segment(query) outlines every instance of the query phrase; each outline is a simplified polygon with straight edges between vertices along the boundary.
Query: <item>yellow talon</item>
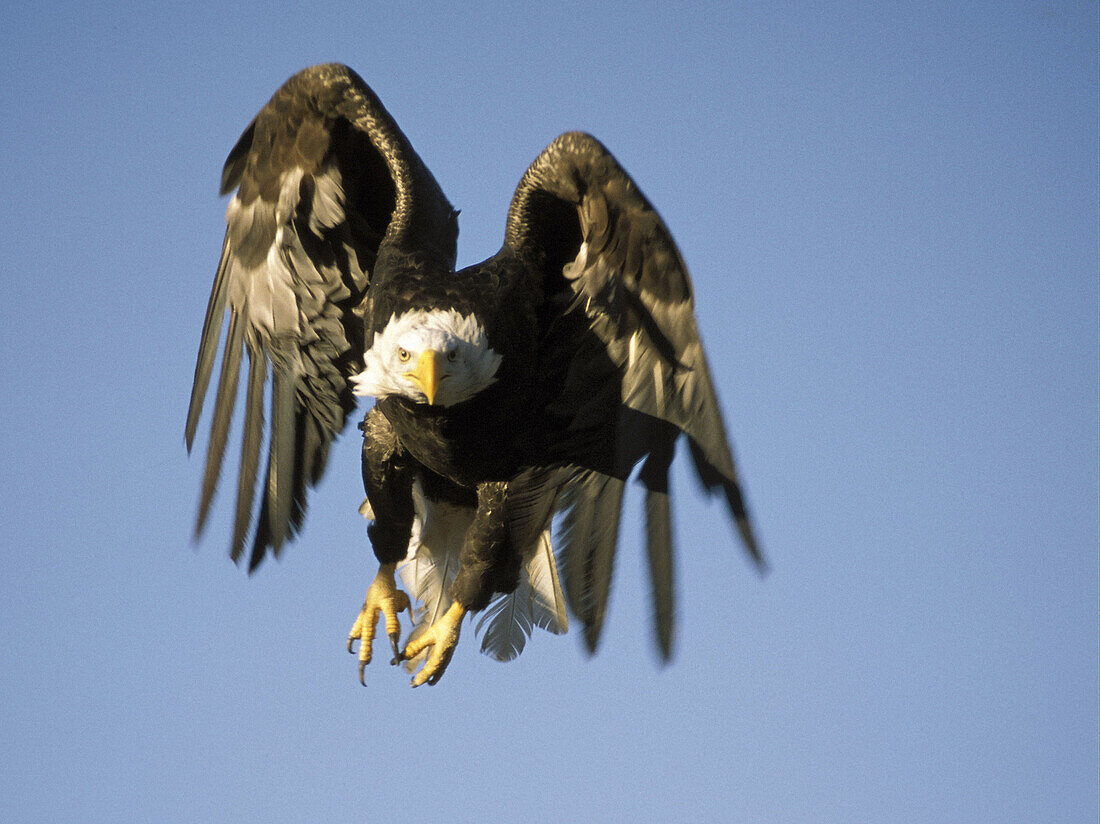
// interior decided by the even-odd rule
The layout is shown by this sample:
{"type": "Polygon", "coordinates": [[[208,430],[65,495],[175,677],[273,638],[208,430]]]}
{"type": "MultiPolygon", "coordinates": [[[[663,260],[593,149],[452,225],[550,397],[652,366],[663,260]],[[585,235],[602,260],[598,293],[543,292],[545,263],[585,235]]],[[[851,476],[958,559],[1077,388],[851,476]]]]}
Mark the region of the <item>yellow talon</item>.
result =
{"type": "Polygon", "coordinates": [[[411,659],[431,645],[432,649],[422,669],[413,678],[411,684],[414,688],[425,683],[435,685],[443,675],[452,657],[459,639],[462,620],[467,610],[455,601],[444,614],[418,637],[409,642],[401,656],[406,659],[411,659]]]}
{"type": "Polygon", "coordinates": [[[379,615],[384,615],[386,629],[394,654],[393,663],[397,663],[401,657],[398,648],[400,629],[398,614],[407,608],[411,621],[413,616],[411,603],[407,595],[396,587],[394,576],[396,564],[387,564],[381,566],[374,580],[368,589],[363,606],[348,636],[347,647],[349,653],[353,652],[353,644],[356,639],[360,641],[359,656],[359,679],[365,686],[364,671],[372,656],[372,647],[379,615]]]}

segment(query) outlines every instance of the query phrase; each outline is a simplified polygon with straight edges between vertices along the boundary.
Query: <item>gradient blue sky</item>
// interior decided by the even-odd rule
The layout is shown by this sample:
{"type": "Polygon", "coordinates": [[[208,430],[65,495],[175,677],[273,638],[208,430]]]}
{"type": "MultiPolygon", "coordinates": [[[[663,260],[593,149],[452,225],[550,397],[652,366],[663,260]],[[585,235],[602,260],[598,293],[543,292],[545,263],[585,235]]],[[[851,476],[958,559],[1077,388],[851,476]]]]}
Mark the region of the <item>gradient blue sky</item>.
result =
{"type": "Polygon", "coordinates": [[[415,3],[415,12],[365,3],[9,4],[0,33],[2,202],[0,474],[0,819],[6,822],[405,821],[1095,822],[1098,803],[1098,5],[1054,2],[847,3],[547,4],[540,7],[415,3]],[[249,579],[226,558],[230,514],[223,495],[206,541],[190,544],[201,461],[187,458],[181,437],[198,336],[223,230],[219,167],[243,127],[283,80],[305,64],[346,61],[375,88],[462,213],[459,263],[474,263],[497,249],[511,192],[528,163],[561,130],[585,128],[609,145],[668,221],[695,276],[699,318],[772,574],[754,575],[718,508],[700,499],[686,471],[677,475],[678,656],[661,669],[652,646],[636,501],[626,522],[603,648],[588,660],[577,637],[536,636],[518,661],[502,666],[478,654],[470,629],[441,685],[412,691],[402,673],[377,665],[364,690],[342,645],[375,566],[356,508],[362,496],[355,432],[341,439],[300,541],[249,579]]]}

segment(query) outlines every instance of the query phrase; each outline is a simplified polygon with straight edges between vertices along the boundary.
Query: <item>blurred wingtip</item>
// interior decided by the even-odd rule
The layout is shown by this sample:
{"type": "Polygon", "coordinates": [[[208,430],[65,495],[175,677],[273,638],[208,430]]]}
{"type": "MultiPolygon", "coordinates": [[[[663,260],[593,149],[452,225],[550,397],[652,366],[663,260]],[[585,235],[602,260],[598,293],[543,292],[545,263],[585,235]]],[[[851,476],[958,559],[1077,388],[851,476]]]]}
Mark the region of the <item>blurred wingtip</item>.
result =
{"type": "Polygon", "coordinates": [[[758,573],[762,577],[768,574],[770,567],[761,550],[747,515],[736,519],[737,528],[744,546],[758,573]]]}
{"type": "Polygon", "coordinates": [[[583,634],[584,642],[584,650],[588,658],[594,657],[598,649],[600,632],[599,628],[594,627],[590,624],[586,624],[583,634]]]}

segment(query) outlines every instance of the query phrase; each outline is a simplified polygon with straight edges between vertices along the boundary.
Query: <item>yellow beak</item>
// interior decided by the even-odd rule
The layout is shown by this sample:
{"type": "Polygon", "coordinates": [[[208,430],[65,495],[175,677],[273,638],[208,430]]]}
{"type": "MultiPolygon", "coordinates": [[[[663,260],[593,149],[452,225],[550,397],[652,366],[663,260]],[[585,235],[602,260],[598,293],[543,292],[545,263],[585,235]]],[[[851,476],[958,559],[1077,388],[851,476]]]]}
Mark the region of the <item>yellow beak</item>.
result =
{"type": "Polygon", "coordinates": [[[428,405],[433,405],[442,379],[442,355],[435,350],[425,349],[419,356],[415,370],[411,370],[405,373],[405,377],[412,379],[425,394],[428,405]]]}

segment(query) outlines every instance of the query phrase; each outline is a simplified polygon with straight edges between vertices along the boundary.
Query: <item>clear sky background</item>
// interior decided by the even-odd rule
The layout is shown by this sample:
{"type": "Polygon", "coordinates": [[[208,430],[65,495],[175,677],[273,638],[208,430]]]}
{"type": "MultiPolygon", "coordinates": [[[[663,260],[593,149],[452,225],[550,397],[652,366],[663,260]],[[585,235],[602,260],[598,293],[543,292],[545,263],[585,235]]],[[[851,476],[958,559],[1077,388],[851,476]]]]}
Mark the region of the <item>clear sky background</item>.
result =
{"type": "Polygon", "coordinates": [[[6,822],[407,821],[1095,822],[1098,804],[1098,5],[1053,1],[992,3],[499,4],[243,3],[9,3],[0,32],[0,295],[0,484],[0,819],[6,822]],[[588,129],[609,146],[667,220],[695,277],[700,323],[772,574],[756,575],[718,507],[702,500],[686,470],[676,476],[678,627],[676,659],[662,669],[652,643],[636,498],[626,518],[603,647],[589,660],[578,637],[538,634],[518,661],[503,666],[479,654],[470,627],[442,684],[411,691],[404,673],[376,663],[361,688],[343,642],[376,567],[357,508],[362,496],[355,431],[340,440],[298,543],[250,577],[228,560],[229,495],[220,495],[211,531],[197,548],[190,541],[202,460],[185,455],[182,433],[200,328],[224,228],[219,168],[242,129],[287,75],[330,59],[350,63],[377,91],[461,213],[460,265],[497,250],[511,193],[527,165],[561,130],[588,129]]]}

